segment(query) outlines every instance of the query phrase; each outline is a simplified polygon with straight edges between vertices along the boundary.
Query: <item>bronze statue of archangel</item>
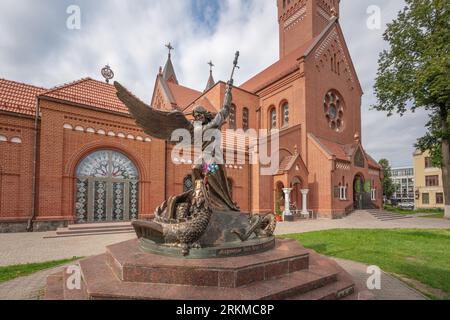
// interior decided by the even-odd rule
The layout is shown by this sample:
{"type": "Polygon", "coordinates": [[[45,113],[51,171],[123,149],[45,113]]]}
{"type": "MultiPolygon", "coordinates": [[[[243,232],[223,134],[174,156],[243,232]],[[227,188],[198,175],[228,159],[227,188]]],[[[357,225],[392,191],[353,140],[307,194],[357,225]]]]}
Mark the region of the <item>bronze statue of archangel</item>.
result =
{"type": "MultiPolygon", "coordinates": [[[[139,238],[144,238],[156,243],[181,247],[183,255],[188,255],[191,248],[198,248],[203,245],[199,242],[210,224],[213,213],[220,212],[229,214],[228,223],[221,219],[220,226],[210,227],[219,228],[233,227],[233,223],[237,228],[228,231],[226,236],[213,236],[204,241],[207,245],[218,240],[222,241],[227,238],[245,241],[254,236],[259,236],[263,233],[267,236],[272,236],[275,227],[273,216],[257,218],[253,217],[249,220],[250,224],[242,223],[238,206],[233,200],[228,182],[226,170],[224,164],[208,163],[203,160],[193,166],[192,175],[195,188],[180,195],[172,196],[156,209],[154,221],[137,221],[133,222],[139,238]]],[[[201,106],[194,107],[193,114],[194,121],[189,121],[181,111],[166,112],[157,110],[145,104],[117,82],[113,83],[117,90],[117,96],[127,107],[139,126],[143,129],[145,133],[157,139],[161,139],[173,143],[181,143],[172,141],[172,135],[175,130],[186,129],[193,137],[195,132],[200,128],[202,135],[209,130],[215,129],[220,130],[229,116],[232,100],[233,76],[238,63],[239,52],[237,52],[235,58],[230,79],[227,85],[224,102],[221,110],[214,115],[201,106]]],[[[209,141],[202,144],[202,153],[213,142],[209,141]]]]}

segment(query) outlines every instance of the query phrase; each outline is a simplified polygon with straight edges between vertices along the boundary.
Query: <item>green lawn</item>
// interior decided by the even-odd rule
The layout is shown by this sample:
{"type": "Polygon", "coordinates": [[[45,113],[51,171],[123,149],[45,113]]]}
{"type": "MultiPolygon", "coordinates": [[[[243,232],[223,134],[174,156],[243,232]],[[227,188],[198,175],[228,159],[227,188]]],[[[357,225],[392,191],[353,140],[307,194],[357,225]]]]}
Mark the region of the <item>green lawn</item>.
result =
{"type": "Polygon", "coordinates": [[[384,210],[389,212],[401,214],[407,214],[428,213],[434,213],[439,214],[444,213],[444,210],[442,209],[424,209],[408,210],[395,207],[389,205],[385,205],[384,208],[384,210]]]}
{"type": "Polygon", "coordinates": [[[4,267],[0,267],[0,283],[4,282],[20,277],[29,275],[39,271],[52,268],[58,266],[66,264],[80,259],[81,258],[75,257],[71,259],[60,260],[38,263],[14,265],[4,267]]]}
{"type": "Polygon", "coordinates": [[[385,271],[418,281],[433,288],[442,289],[448,296],[450,292],[450,230],[348,230],[335,230],[289,235],[284,237],[295,239],[300,241],[302,245],[325,255],[356,261],[381,267],[385,271]]]}

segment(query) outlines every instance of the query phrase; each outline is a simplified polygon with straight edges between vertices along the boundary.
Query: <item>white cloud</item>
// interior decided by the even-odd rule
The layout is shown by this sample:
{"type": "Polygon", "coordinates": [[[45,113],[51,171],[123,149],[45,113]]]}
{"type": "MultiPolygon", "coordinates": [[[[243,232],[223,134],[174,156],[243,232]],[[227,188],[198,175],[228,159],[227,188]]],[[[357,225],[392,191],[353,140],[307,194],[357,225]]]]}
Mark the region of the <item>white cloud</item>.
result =
{"type": "MultiPolygon", "coordinates": [[[[235,51],[241,50],[240,69],[236,75],[236,82],[240,84],[278,59],[278,38],[277,9],[275,0],[220,0],[220,13],[214,15],[210,4],[202,16],[203,23],[195,18],[202,0],[195,5],[183,0],[164,0],[152,1],[138,0],[128,1],[118,0],[78,1],[62,0],[57,2],[49,0],[1,0],[0,7],[0,77],[51,87],[55,85],[88,76],[101,80],[100,70],[106,63],[110,64],[118,79],[147,101],[150,99],[159,66],[165,63],[167,52],[164,44],[170,40],[175,47],[173,59],[177,75],[182,84],[202,91],[206,83],[209,69],[205,63],[211,59],[215,62],[214,76],[216,80],[228,80],[235,51]],[[72,31],[65,28],[66,8],[73,3],[78,4],[82,11],[82,30],[72,31]]],[[[425,132],[423,127],[427,119],[425,111],[401,118],[395,117],[387,120],[384,113],[369,110],[369,106],[375,102],[372,88],[376,74],[378,54],[386,45],[381,38],[386,23],[393,19],[404,4],[404,1],[372,0],[342,0],[341,5],[341,24],[365,93],[363,100],[363,138],[367,151],[377,159],[386,157],[396,165],[411,164],[414,141],[425,132]],[[366,8],[371,5],[381,6],[383,30],[369,31],[366,26],[366,8]]]]}

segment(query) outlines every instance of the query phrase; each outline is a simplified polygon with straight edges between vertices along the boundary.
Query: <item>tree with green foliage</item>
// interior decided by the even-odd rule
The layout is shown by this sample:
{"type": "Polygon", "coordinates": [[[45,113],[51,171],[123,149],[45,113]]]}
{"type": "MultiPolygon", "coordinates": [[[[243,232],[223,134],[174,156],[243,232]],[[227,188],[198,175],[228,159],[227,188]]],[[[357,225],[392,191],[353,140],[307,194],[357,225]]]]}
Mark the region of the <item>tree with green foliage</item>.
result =
{"type": "Polygon", "coordinates": [[[395,189],[392,178],[391,171],[391,167],[389,161],[386,159],[381,159],[378,164],[382,167],[383,171],[383,177],[382,182],[383,194],[387,200],[391,199],[395,189]]]}
{"type": "Polygon", "coordinates": [[[446,209],[446,217],[450,218],[450,128],[449,124],[450,108],[450,2],[446,0],[406,0],[406,6],[388,26],[383,38],[389,43],[390,48],[380,54],[378,73],[375,86],[375,91],[378,101],[373,109],[388,112],[388,117],[395,113],[402,115],[409,111],[413,112],[419,108],[427,110],[430,115],[430,120],[427,126],[428,131],[424,137],[418,139],[416,147],[422,151],[429,150],[434,161],[442,168],[446,209]]]}

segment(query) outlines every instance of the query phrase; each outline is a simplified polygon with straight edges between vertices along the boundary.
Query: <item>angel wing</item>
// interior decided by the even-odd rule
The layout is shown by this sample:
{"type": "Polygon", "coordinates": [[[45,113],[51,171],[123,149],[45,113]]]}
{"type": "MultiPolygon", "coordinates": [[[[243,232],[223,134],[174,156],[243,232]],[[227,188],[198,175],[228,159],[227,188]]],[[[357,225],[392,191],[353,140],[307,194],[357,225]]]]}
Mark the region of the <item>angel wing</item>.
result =
{"type": "Polygon", "coordinates": [[[128,108],[131,114],[136,121],[137,125],[143,129],[145,133],[157,139],[165,140],[171,142],[171,136],[173,132],[178,129],[185,129],[193,133],[193,124],[187,119],[183,113],[179,111],[169,112],[165,112],[157,110],[144,103],[130,92],[118,82],[113,82],[117,90],[117,96],[128,108]]]}

